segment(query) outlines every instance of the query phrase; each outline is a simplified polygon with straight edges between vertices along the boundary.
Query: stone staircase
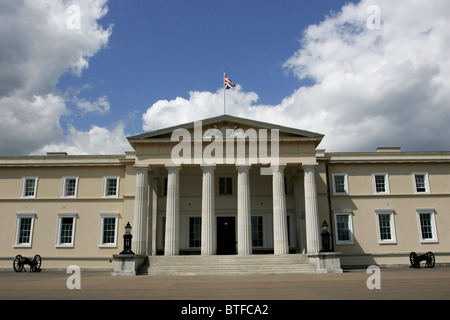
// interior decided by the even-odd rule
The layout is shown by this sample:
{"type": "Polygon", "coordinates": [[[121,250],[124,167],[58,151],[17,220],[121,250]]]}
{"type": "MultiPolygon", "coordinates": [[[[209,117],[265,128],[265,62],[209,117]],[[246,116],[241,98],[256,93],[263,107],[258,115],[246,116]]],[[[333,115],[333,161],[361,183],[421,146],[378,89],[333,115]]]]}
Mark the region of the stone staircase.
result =
{"type": "Polygon", "coordinates": [[[316,273],[316,267],[304,254],[268,255],[257,254],[248,256],[230,255],[213,255],[209,256],[193,255],[163,256],[149,256],[139,268],[137,273],[141,275],[161,276],[204,275],[243,275],[266,274],[316,273]]]}

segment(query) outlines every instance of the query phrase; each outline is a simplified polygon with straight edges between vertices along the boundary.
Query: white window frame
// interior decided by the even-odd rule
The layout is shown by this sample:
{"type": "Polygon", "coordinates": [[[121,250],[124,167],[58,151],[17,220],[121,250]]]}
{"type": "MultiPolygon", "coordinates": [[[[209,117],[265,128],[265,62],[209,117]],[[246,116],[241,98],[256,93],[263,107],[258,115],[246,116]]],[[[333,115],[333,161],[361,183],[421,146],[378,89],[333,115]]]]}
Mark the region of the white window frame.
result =
{"type": "Polygon", "coordinates": [[[333,195],[347,195],[349,194],[348,181],[348,174],[346,173],[334,173],[333,172],[332,177],[333,195]],[[338,176],[344,176],[344,192],[337,192],[336,189],[336,184],[335,177],[338,176]]]}
{"type": "Polygon", "coordinates": [[[23,177],[22,180],[22,187],[21,198],[36,198],[38,181],[39,178],[36,176],[32,177],[23,177]],[[25,195],[26,187],[26,181],[29,180],[33,180],[35,181],[33,195],[25,195]]]}
{"type": "Polygon", "coordinates": [[[119,213],[100,213],[100,225],[98,246],[101,248],[116,248],[117,246],[118,230],[118,219],[119,213]],[[104,219],[107,218],[114,218],[115,220],[115,226],[114,243],[105,243],[103,242],[104,234],[104,219]]]}
{"type": "Polygon", "coordinates": [[[389,181],[389,177],[388,173],[372,173],[372,177],[374,190],[374,194],[390,194],[389,181]],[[376,180],[376,176],[384,176],[384,183],[385,191],[379,192],[381,191],[377,191],[376,180]]]}
{"type": "Polygon", "coordinates": [[[434,208],[428,208],[424,209],[416,209],[416,212],[418,227],[420,242],[423,243],[438,243],[438,236],[436,224],[435,217],[436,212],[434,208]],[[430,214],[430,219],[432,231],[432,238],[428,239],[424,239],[422,236],[422,227],[420,221],[420,215],[423,214],[430,214]]]}
{"type": "Polygon", "coordinates": [[[378,209],[380,210],[375,210],[376,216],[377,233],[378,239],[378,243],[381,244],[396,244],[397,242],[396,237],[395,226],[394,217],[395,211],[392,209],[378,209]],[[382,215],[388,215],[389,217],[390,223],[390,227],[391,239],[382,239],[381,237],[379,220],[379,216],[381,216],[382,215]]]}
{"type": "Polygon", "coordinates": [[[341,245],[354,244],[354,236],[353,225],[352,221],[353,211],[349,210],[335,210],[337,211],[333,211],[334,215],[334,222],[335,236],[335,240],[337,245],[341,245]],[[349,240],[339,240],[338,235],[337,216],[343,216],[341,215],[346,215],[348,220],[348,230],[350,231],[350,235],[349,240]]]}
{"type": "Polygon", "coordinates": [[[63,176],[62,189],[61,197],[64,198],[77,198],[78,189],[78,185],[79,177],[75,176],[66,176],[64,178],[63,176]],[[70,179],[75,179],[75,191],[74,195],[66,195],[66,190],[67,180],[69,180],[70,179]]]}
{"type": "Polygon", "coordinates": [[[414,188],[414,193],[417,194],[429,194],[430,192],[429,180],[427,172],[413,172],[412,175],[413,182],[414,188]],[[416,179],[416,175],[423,175],[424,177],[425,187],[425,191],[421,192],[422,191],[417,191],[416,179]]]}
{"type": "Polygon", "coordinates": [[[119,187],[120,177],[118,176],[104,176],[103,191],[103,197],[106,198],[118,198],[119,196],[119,187]],[[114,195],[107,195],[107,181],[111,179],[111,180],[115,179],[117,182],[116,194],[114,195]]]}
{"type": "Polygon", "coordinates": [[[32,247],[34,224],[36,214],[34,213],[17,213],[16,222],[16,226],[14,242],[14,247],[18,248],[22,248],[27,247],[27,248],[32,247]],[[29,242],[27,243],[19,243],[21,220],[25,218],[31,218],[30,233],[29,242]]]}
{"type": "Polygon", "coordinates": [[[76,228],[77,214],[75,213],[58,213],[58,225],[56,243],[56,247],[61,248],[70,248],[74,247],[75,240],[76,228]],[[63,218],[73,218],[73,224],[72,229],[71,242],[69,243],[60,243],[62,222],[63,218]]]}

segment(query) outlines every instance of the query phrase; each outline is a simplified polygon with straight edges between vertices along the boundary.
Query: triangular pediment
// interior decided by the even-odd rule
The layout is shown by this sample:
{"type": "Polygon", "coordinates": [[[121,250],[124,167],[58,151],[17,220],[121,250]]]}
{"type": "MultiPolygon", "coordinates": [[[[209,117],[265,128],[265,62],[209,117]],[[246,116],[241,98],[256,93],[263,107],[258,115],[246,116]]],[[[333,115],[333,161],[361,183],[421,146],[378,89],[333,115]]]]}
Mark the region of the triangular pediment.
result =
{"type": "Polygon", "coordinates": [[[248,129],[253,129],[258,132],[261,129],[271,130],[275,129],[279,130],[279,139],[312,139],[320,142],[324,135],[313,132],[292,128],[282,126],[259,121],[227,115],[223,115],[215,117],[209,118],[193,122],[178,125],[128,137],[129,142],[143,142],[146,140],[170,140],[173,132],[178,129],[184,129],[193,132],[194,130],[194,126],[201,121],[203,135],[208,135],[221,134],[217,131],[221,131],[223,138],[230,132],[237,135],[245,134],[248,129]]]}

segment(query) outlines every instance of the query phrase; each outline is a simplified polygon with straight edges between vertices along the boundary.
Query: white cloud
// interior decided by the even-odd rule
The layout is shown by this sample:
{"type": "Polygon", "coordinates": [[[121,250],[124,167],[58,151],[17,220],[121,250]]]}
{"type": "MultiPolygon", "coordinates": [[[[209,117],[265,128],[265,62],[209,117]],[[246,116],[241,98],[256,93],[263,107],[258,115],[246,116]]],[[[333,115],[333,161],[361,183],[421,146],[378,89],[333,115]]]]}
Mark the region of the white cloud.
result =
{"type": "Polygon", "coordinates": [[[109,112],[110,108],[110,104],[108,101],[106,96],[105,96],[98,98],[96,101],[92,102],[86,100],[86,99],[82,98],[74,97],[74,103],[75,101],[77,107],[84,113],[93,112],[103,114],[109,112]]]}
{"type": "MultiPolygon", "coordinates": [[[[48,144],[61,143],[64,139],[64,134],[60,124],[60,117],[68,113],[64,98],[56,87],[60,77],[67,72],[71,72],[78,77],[89,65],[89,59],[107,44],[112,28],[105,29],[96,22],[107,13],[106,0],[79,0],[75,1],[53,0],[24,0],[18,1],[0,0],[0,114],[0,154],[11,155],[34,153],[48,144]],[[67,27],[67,20],[70,16],[66,9],[73,3],[80,8],[80,29],[71,29],[67,27]]],[[[79,107],[86,111],[107,112],[110,107],[105,96],[93,102],[79,101],[79,107]]]]}
{"type": "MultiPolygon", "coordinates": [[[[147,131],[169,126],[193,121],[211,117],[223,114],[224,108],[224,100],[223,89],[219,89],[216,93],[207,92],[191,91],[189,94],[189,99],[185,99],[180,97],[170,101],[166,100],[161,100],[152,105],[143,116],[143,129],[147,131]]],[[[226,110],[234,111],[243,108],[257,101],[258,97],[256,93],[250,92],[243,92],[238,84],[235,89],[226,91],[226,110]]]]}
{"type": "MultiPolygon", "coordinates": [[[[227,113],[239,116],[324,133],[325,138],[320,147],[333,151],[357,151],[374,150],[377,146],[388,145],[400,146],[405,150],[419,150],[450,149],[450,127],[448,123],[450,119],[450,41],[450,1],[438,0],[431,2],[425,0],[367,1],[344,6],[340,12],[334,13],[318,24],[309,26],[303,33],[300,49],[283,65],[300,79],[309,78],[316,82],[313,86],[300,88],[275,106],[257,105],[257,93],[243,91],[239,88],[227,91],[227,113]],[[367,21],[371,15],[366,9],[373,4],[380,6],[381,29],[371,29],[367,27],[367,21]]],[[[161,100],[152,105],[143,116],[143,130],[148,130],[222,114],[223,102],[223,89],[216,92],[191,92],[189,99],[178,98],[169,101],[161,100]]]]}
{"type": "Polygon", "coordinates": [[[69,133],[61,143],[52,143],[47,145],[36,153],[55,152],[66,152],[70,154],[90,155],[103,154],[123,154],[124,152],[132,149],[125,136],[123,123],[119,123],[113,129],[109,129],[93,125],[89,131],[82,131],[78,130],[72,126],[69,127],[69,133]]]}

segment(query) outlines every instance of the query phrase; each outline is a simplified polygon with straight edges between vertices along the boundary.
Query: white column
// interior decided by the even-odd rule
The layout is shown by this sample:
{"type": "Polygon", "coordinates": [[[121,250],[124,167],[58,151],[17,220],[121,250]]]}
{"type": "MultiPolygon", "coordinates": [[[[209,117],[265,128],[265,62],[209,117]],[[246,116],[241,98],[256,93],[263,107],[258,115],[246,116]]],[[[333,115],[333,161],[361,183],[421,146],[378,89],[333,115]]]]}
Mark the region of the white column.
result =
{"type": "Polygon", "coordinates": [[[315,166],[318,164],[303,164],[304,174],[304,182],[305,204],[305,216],[307,248],[307,253],[311,254],[318,253],[320,249],[320,242],[318,208],[317,195],[315,173],[315,166]]]}
{"type": "Polygon", "coordinates": [[[238,226],[237,230],[238,236],[238,255],[248,255],[252,254],[251,220],[251,208],[249,172],[250,166],[246,165],[242,166],[237,165],[238,175],[238,210],[237,214],[238,218],[238,226]]]}
{"type": "Polygon", "coordinates": [[[301,183],[301,176],[297,173],[294,177],[294,196],[296,219],[297,219],[296,226],[296,233],[297,253],[306,253],[306,239],[305,222],[303,201],[302,200],[304,195],[303,190],[301,183]]]}
{"type": "Polygon", "coordinates": [[[152,198],[151,203],[151,207],[150,207],[152,219],[151,220],[151,231],[152,229],[151,238],[151,255],[156,255],[157,251],[157,246],[156,248],[157,242],[156,243],[157,235],[157,212],[158,190],[158,180],[155,176],[153,178],[150,185],[150,195],[148,195],[152,198]]]}
{"type": "Polygon", "coordinates": [[[179,166],[166,165],[168,172],[167,196],[166,213],[166,221],[165,244],[165,255],[179,255],[179,172],[182,168],[179,166]]]}
{"type": "Polygon", "coordinates": [[[212,255],[216,254],[216,232],[215,209],[214,177],[215,166],[207,165],[209,166],[201,166],[203,171],[202,186],[202,214],[201,249],[201,255],[212,255]]]}
{"type": "Polygon", "coordinates": [[[285,196],[284,173],[284,166],[277,166],[272,168],[273,172],[273,213],[274,235],[274,254],[288,254],[289,252],[288,240],[287,223],[286,198],[285,196]]]}
{"type": "Polygon", "coordinates": [[[136,173],[136,192],[135,197],[133,233],[133,250],[135,254],[140,255],[146,255],[147,229],[147,217],[148,189],[148,175],[149,165],[135,165],[136,173]]]}

